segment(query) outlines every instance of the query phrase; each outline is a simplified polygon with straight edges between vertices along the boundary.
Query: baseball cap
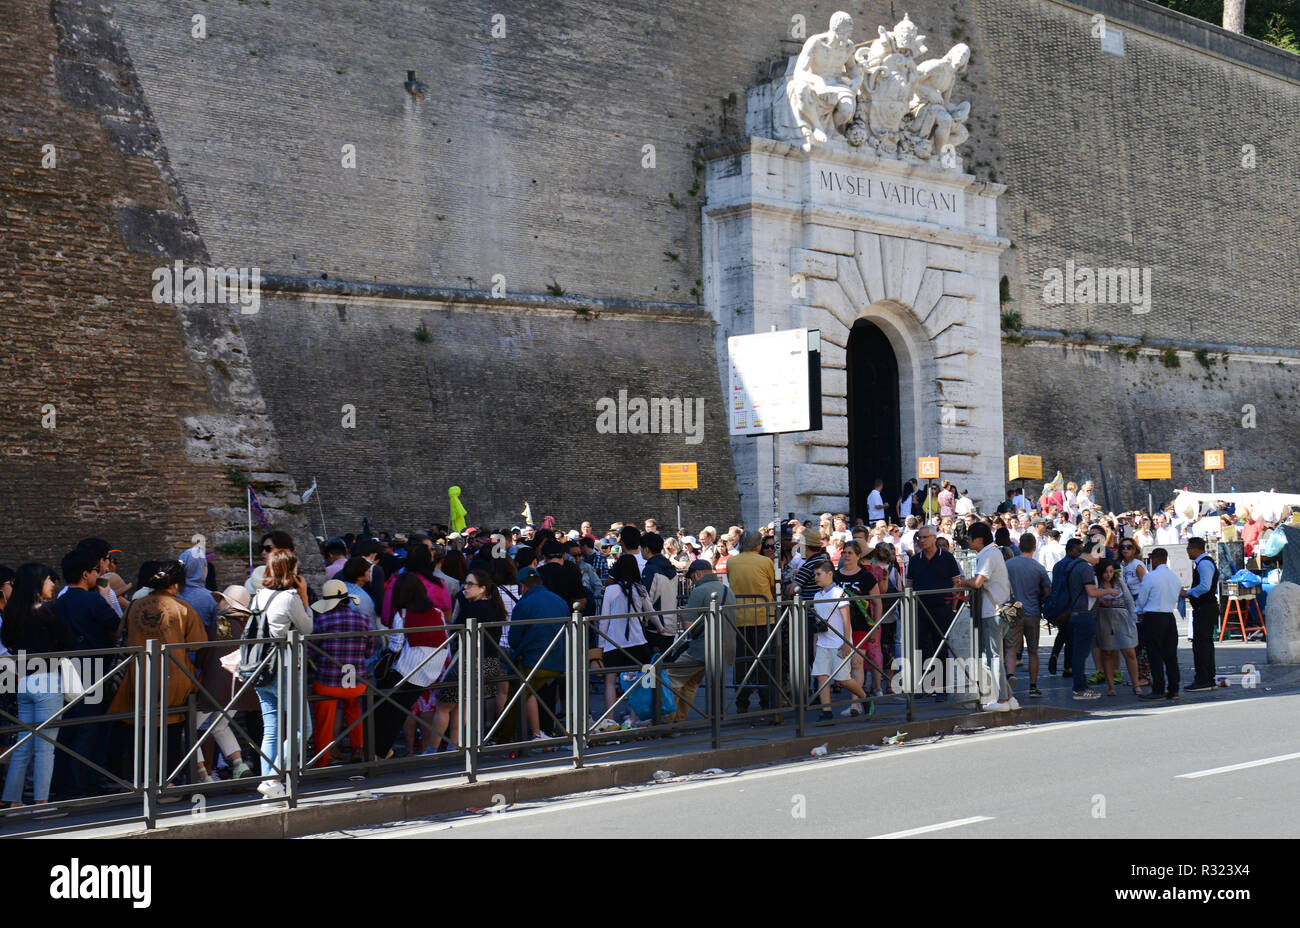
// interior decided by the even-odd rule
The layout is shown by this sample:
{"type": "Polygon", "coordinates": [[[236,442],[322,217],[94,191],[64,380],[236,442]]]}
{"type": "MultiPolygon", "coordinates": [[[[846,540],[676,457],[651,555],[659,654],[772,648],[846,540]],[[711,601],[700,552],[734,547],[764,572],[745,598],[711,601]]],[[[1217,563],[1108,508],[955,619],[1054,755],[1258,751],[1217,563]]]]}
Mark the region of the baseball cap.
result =
{"type": "Polygon", "coordinates": [[[545,558],[563,557],[566,552],[566,547],[559,542],[551,539],[542,544],[541,555],[545,558]]]}
{"type": "Polygon", "coordinates": [[[517,576],[517,582],[522,583],[528,580],[534,580],[541,581],[540,573],[533,566],[526,566],[518,571],[517,576]]]}
{"type": "Polygon", "coordinates": [[[712,572],[714,568],[706,561],[702,559],[696,559],[691,562],[687,569],[687,575],[698,570],[701,571],[712,572]]]}

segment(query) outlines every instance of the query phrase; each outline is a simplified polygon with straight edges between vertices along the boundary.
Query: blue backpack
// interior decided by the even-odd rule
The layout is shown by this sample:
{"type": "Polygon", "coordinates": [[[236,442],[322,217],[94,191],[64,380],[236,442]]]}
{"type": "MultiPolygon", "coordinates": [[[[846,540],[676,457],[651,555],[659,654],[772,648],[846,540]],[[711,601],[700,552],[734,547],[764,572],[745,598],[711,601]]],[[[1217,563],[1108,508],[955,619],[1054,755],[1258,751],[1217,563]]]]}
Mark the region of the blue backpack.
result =
{"type": "Polygon", "coordinates": [[[1065,570],[1064,583],[1054,584],[1049,595],[1042,605],[1042,614],[1044,619],[1053,623],[1062,616],[1070,612],[1073,603],[1082,590],[1074,591],[1072,587],[1071,579],[1078,565],[1085,562],[1078,559],[1065,570]]]}

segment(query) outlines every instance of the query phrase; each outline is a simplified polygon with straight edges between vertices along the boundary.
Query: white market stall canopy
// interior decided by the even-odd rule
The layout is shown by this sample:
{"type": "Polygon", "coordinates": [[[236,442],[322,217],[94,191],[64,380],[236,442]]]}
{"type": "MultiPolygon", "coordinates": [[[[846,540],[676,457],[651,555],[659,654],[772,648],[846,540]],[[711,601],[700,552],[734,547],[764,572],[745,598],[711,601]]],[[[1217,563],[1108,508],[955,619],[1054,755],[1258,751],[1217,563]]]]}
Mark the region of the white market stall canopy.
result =
{"type": "Polygon", "coordinates": [[[1284,508],[1289,506],[1300,510],[1300,494],[1291,494],[1272,492],[1238,493],[1200,493],[1183,490],[1177,493],[1174,503],[1175,512],[1189,520],[1195,519],[1199,513],[1201,503],[1221,501],[1235,504],[1239,513],[1244,509],[1249,511],[1254,516],[1270,521],[1279,521],[1284,508]]]}

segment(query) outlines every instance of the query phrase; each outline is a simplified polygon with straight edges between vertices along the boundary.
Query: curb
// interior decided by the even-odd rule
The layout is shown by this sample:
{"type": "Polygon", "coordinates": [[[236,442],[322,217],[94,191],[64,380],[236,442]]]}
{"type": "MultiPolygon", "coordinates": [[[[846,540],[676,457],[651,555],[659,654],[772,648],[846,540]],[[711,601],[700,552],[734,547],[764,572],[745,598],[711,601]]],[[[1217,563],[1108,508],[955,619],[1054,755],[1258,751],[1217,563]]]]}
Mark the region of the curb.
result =
{"type": "Polygon", "coordinates": [[[982,712],[837,732],[830,728],[821,733],[791,739],[671,755],[604,762],[587,767],[430,788],[363,799],[322,800],[311,805],[198,822],[160,823],[156,830],[140,829],[114,837],[140,839],[198,838],[278,838],[299,837],[347,828],[376,825],[499,805],[502,799],[511,804],[652,781],[655,771],[670,767],[674,775],[698,773],[710,768],[742,768],[807,757],[815,746],[826,745],[828,753],[880,744],[883,738],[896,734],[898,724],[906,724],[908,737],[919,740],[956,726],[993,728],[1082,717],[1088,712],[1048,706],[1032,706],[1013,713],[982,712]]]}

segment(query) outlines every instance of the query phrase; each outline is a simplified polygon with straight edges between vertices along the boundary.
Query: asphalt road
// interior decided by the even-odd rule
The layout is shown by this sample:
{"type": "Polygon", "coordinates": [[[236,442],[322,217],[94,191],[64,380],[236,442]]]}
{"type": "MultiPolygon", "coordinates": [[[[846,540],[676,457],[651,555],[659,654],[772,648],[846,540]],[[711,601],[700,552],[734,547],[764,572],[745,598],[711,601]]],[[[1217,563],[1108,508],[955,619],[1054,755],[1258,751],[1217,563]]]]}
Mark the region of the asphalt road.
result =
{"type": "Polygon", "coordinates": [[[1260,695],[1235,701],[1162,703],[1098,713],[1085,720],[1011,728],[814,759],[767,768],[694,777],[483,812],[332,833],[322,837],[386,838],[699,837],[1202,837],[1300,837],[1300,728],[1295,724],[1300,694],[1260,695]]]}
{"type": "Polygon", "coordinates": [[[1296,725],[1300,694],[1261,695],[1246,699],[1121,707],[1083,720],[1018,727],[831,756],[754,770],[700,776],[477,813],[330,833],[332,838],[755,837],[1064,837],[1143,838],[1290,837],[1300,836],[1300,726],[1296,725]]]}

